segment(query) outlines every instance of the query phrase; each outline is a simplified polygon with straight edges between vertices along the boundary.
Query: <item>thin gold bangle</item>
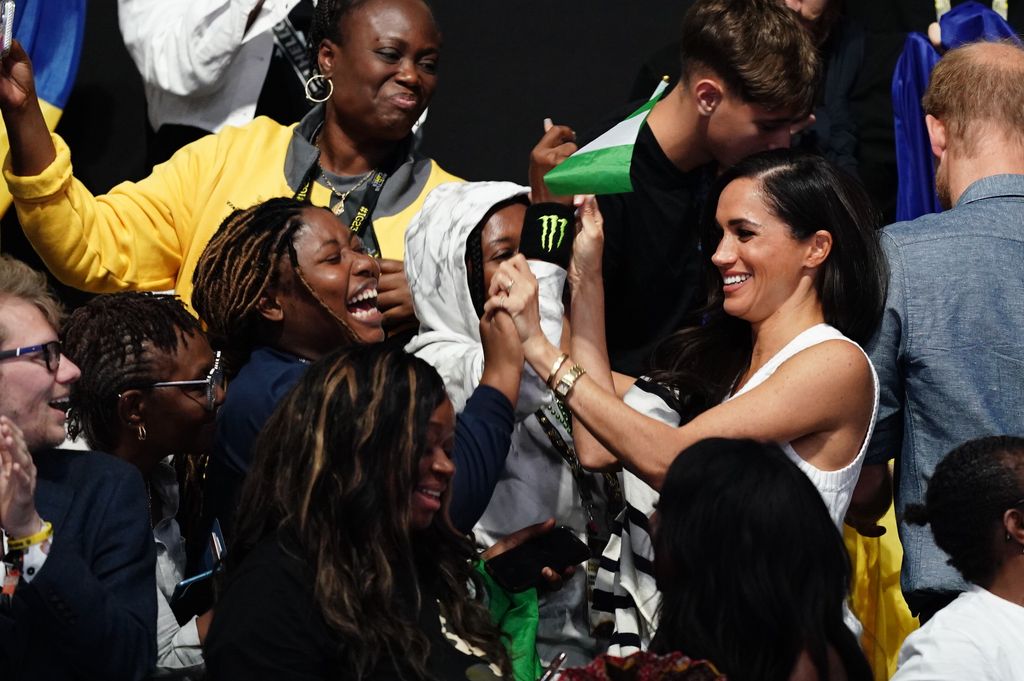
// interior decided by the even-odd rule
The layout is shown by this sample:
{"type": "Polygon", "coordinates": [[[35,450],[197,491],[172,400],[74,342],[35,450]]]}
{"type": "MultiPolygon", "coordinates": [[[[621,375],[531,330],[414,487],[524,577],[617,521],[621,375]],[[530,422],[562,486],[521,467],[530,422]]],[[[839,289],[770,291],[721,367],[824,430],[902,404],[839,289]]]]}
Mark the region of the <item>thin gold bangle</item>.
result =
{"type": "Polygon", "coordinates": [[[567,353],[562,353],[555,361],[552,366],[551,370],[546,382],[549,388],[554,389],[555,387],[555,378],[557,373],[564,363],[567,361],[569,357],[567,353]]]}

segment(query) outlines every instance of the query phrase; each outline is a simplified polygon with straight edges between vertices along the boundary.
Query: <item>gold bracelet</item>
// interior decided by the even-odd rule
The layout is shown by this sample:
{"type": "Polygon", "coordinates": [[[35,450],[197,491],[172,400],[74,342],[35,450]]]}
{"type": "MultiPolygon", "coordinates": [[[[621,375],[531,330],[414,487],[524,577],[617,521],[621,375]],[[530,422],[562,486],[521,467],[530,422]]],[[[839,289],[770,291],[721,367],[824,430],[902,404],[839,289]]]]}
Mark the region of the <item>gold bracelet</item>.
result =
{"type": "Polygon", "coordinates": [[[555,378],[558,371],[569,358],[568,354],[564,353],[557,358],[553,364],[549,375],[547,379],[546,383],[553,391],[555,388],[555,378]]]}
{"type": "Polygon", "coordinates": [[[18,538],[8,538],[8,549],[12,551],[22,551],[34,545],[41,544],[50,539],[53,533],[53,525],[49,522],[44,520],[42,529],[35,533],[26,537],[18,538]]]}
{"type": "Polygon", "coordinates": [[[586,374],[586,370],[577,364],[574,364],[562,377],[558,384],[554,389],[556,396],[563,401],[567,399],[579,378],[586,374]]]}

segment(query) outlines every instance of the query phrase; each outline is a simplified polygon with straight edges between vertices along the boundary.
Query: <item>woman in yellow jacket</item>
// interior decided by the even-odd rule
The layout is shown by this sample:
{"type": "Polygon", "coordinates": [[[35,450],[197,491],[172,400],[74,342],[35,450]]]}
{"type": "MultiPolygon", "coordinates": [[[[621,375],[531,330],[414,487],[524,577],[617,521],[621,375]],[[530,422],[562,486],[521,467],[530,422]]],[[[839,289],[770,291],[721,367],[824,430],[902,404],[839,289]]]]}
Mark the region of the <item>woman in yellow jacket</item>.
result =
{"type": "Polygon", "coordinates": [[[90,291],[175,289],[185,302],[190,300],[192,271],[205,245],[227,213],[276,196],[293,196],[330,208],[357,232],[382,262],[379,303],[389,330],[406,326],[412,319],[411,302],[401,265],[405,227],[427,193],[438,184],[456,179],[416,150],[410,130],[429,103],[435,88],[441,36],[430,9],[420,0],[320,0],[310,33],[320,71],[307,85],[307,96],[321,102],[296,126],[285,127],[261,116],[243,127],[227,129],[186,146],[142,181],[121,183],[106,195],[94,196],[72,175],[70,152],[62,140],[47,130],[36,95],[31,62],[17,43],[0,65],[0,108],[10,139],[10,155],[3,168],[25,233],[52,272],[64,283],[90,291]]]}

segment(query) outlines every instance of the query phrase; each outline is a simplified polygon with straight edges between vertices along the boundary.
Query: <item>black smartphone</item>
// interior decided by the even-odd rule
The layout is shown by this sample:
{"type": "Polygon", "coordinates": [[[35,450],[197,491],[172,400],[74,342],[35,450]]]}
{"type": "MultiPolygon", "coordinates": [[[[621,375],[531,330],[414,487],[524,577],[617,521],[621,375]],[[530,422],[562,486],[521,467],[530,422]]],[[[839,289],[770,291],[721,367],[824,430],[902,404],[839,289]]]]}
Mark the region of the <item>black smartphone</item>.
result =
{"type": "Polygon", "coordinates": [[[539,585],[542,581],[541,571],[546,566],[560,573],[570,566],[578,565],[591,558],[591,552],[586,543],[581,540],[571,528],[564,526],[557,526],[548,532],[533,538],[514,548],[487,560],[485,566],[488,572],[501,587],[510,592],[519,592],[539,585]]]}
{"type": "Polygon", "coordinates": [[[176,585],[170,600],[171,609],[180,625],[184,625],[194,617],[207,611],[213,606],[214,602],[213,582],[214,570],[210,570],[183,580],[176,585]]]}

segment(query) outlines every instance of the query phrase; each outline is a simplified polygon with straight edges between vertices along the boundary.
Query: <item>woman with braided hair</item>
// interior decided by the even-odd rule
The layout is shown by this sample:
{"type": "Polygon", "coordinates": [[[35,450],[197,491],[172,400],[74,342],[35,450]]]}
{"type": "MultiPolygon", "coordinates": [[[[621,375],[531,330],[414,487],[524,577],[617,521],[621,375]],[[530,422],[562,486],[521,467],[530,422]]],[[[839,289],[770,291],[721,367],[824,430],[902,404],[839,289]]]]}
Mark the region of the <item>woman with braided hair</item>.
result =
{"type": "Polygon", "coordinates": [[[201,674],[203,666],[202,646],[212,613],[194,613],[180,626],[169,604],[175,585],[184,577],[186,560],[185,541],[177,521],[180,502],[178,469],[189,469],[189,456],[208,453],[212,444],[215,412],[223,399],[223,382],[218,360],[196,320],[174,296],[127,292],[96,297],[71,315],[64,328],[63,350],[83,370],[80,379],[70,387],[69,431],[73,437],[83,435],[93,449],[108,452],[136,466],[146,482],[157,557],[157,669],[165,676],[201,674]]]}
{"type": "Polygon", "coordinates": [[[970,587],[907,638],[899,654],[898,669],[892,681],[950,681],[969,678],[981,681],[1008,681],[1020,679],[1024,665],[1024,437],[994,436],[969,441],[954,449],[937,465],[928,484],[924,505],[911,505],[904,510],[908,522],[930,526],[937,545],[949,555],[949,564],[959,571],[970,587]]]}
{"type": "MultiPolygon", "coordinates": [[[[218,416],[216,443],[209,467],[205,500],[208,523],[217,517],[228,535],[239,490],[252,461],[253,443],[275,407],[315,361],[338,347],[383,342],[382,315],[377,307],[380,270],[358,237],[329,212],[289,198],[276,198],[229,214],[202,254],[194,274],[193,305],[205,322],[214,344],[225,352],[232,390],[218,416]]],[[[481,384],[460,416],[455,456],[464,473],[456,483],[453,519],[457,527],[468,531],[485,508],[508,451],[512,425],[512,407],[518,396],[522,357],[510,317],[489,314],[479,323],[485,349],[485,366],[481,384]]]]}
{"type": "Polygon", "coordinates": [[[421,0],[320,0],[314,17],[310,43],[320,72],[307,83],[307,95],[319,103],[298,125],[286,127],[262,116],[239,128],[230,127],[186,146],[140,182],[124,182],[104,196],[94,196],[72,176],[70,152],[59,136],[48,133],[36,96],[31,64],[24,50],[16,44],[0,64],[0,108],[11,143],[11,163],[4,169],[24,230],[52,272],[65,283],[90,291],[175,289],[184,300],[190,300],[192,273],[206,244],[233,206],[248,206],[270,197],[286,196],[329,208],[362,236],[372,254],[381,259],[380,304],[388,331],[399,331],[412,323],[412,307],[401,265],[405,227],[432,187],[455,179],[417,151],[410,131],[429,103],[435,89],[441,37],[429,7],[421,0]]]}

